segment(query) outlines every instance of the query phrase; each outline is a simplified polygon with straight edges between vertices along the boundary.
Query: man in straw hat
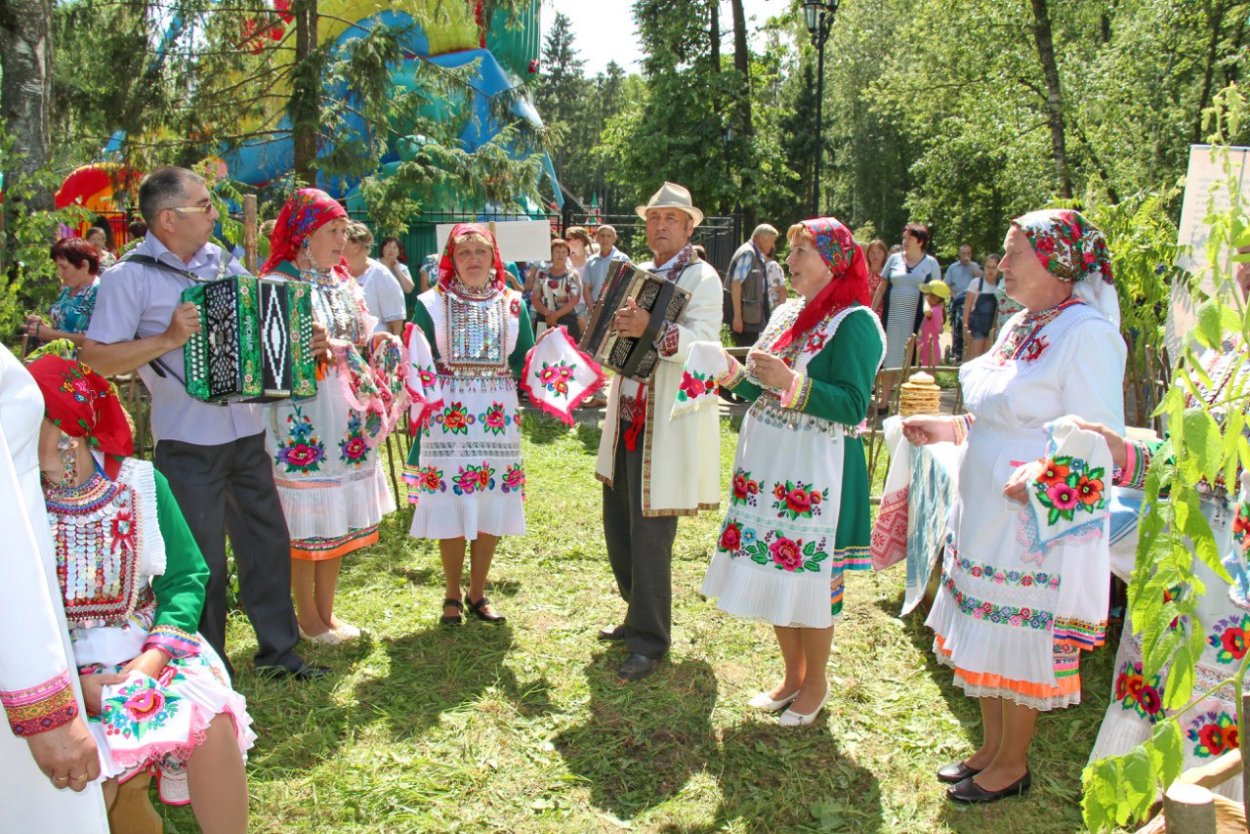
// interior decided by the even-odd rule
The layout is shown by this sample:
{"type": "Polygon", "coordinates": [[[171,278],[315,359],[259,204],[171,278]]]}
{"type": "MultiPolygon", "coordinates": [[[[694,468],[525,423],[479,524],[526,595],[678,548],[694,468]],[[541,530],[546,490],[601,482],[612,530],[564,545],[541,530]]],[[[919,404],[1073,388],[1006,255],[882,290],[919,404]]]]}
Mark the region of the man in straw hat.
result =
{"type": "MultiPolygon", "coordinates": [[[[670,407],[676,398],[686,355],[694,341],[719,342],[722,289],[715,268],[695,256],[689,239],[705,215],[693,205],[688,189],[667,181],[637,213],[646,221],[647,244],[655,257],[639,266],[661,275],[690,292],[691,298],[681,318],[664,326],[655,342],[661,359],[650,384],[643,385],[616,375],[611,385],[596,473],[605,485],[603,515],[608,555],[621,594],[628,606],[624,624],[602,630],[599,639],[624,642],[630,654],[617,673],[619,681],[635,681],[650,674],[671,645],[671,552],[679,516],[717,507],[719,495],[719,447],[717,411],[704,409],[670,419],[670,407]]],[[[642,337],[650,316],[631,299],[615,314],[614,327],[626,337],[642,337]]]]}

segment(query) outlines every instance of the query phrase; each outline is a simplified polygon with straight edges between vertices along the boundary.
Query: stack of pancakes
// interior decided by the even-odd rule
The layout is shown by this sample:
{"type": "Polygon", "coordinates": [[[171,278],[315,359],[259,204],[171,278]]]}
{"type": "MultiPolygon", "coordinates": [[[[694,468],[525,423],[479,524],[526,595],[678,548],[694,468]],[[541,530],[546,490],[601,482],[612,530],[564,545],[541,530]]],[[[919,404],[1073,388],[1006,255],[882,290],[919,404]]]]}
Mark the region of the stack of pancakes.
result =
{"type": "Polygon", "coordinates": [[[941,410],[941,388],[936,384],[932,375],[924,372],[918,372],[911,375],[908,381],[901,385],[899,405],[899,414],[904,417],[916,414],[939,414],[941,410]]]}

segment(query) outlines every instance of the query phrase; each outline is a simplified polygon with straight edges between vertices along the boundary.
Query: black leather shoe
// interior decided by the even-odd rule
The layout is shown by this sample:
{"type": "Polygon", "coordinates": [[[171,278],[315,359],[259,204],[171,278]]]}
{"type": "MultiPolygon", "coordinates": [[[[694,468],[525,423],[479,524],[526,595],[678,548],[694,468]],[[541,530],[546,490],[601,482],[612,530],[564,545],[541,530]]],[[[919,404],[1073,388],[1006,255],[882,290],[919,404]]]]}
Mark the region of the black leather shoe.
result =
{"type": "Polygon", "coordinates": [[[640,680],[651,674],[658,665],[659,661],[640,654],[631,654],[619,668],[617,674],[618,682],[632,682],[640,680]]]}
{"type": "Polygon", "coordinates": [[[957,784],[980,773],[981,769],[971,767],[963,760],[947,765],[937,770],[936,775],[940,782],[951,784],[957,784]]]}
{"type": "Polygon", "coordinates": [[[597,635],[597,640],[608,642],[617,642],[626,640],[626,628],[622,625],[610,626],[600,629],[597,635]]]}
{"type": "Polygon", "coordinates": [[[947,796],[954,801],[967,804],[988,803],[1011,797],[1020,796],[1027,792],[1031,786],[1031,773],[1027,769],[1025,774],[1014,783],[1000,790],[990,791],[981,787],[970,777],[947,789],[947,796]]]}
{"type": "Polygon", "coordinates": [[[494,624],[501,624],[506,622],[506,616],[485,610],[490,604],[490,599],[484,596],[475,602],[470,599],[466,596],[466,601],[468,609],[472,614],[480,620],[494,624]]]}
{"type": "Polygon", "coordinates": [[[262,666],[257,668],[257,673],[274,680],[291,679],[302,682],[318,679],[330,674],[331,668],[327,666],[311,664],[305,662],[297,668],[292,668],[284,666],[262,666]]]}

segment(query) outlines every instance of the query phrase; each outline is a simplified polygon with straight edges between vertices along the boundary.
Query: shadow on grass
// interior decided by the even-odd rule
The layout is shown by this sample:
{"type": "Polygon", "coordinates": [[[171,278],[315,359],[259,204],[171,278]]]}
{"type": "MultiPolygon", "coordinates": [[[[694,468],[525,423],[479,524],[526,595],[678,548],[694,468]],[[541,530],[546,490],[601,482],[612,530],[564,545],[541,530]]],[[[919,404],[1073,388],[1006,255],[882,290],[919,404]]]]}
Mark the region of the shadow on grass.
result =
{"type": "Polygon", "coordinates": [[[477,702],[488,689],[512,702],[520,714],[531,717],[551,712],[550,688],[545,680],[520,686],[515,675],[504,662],[515,644],[509,625],[492,626],[471,621],[460,627],[435,627],[388,641],[389,668],[386,675],[366,679],[357,684],[354,694],[359,704],[358,714],[366,717],[359,723],[386,722],[394,739],[408,739],[419,735],[438,721],[438,715],[477,702]]]}
{"type": "Polygon", "coordinates": [[[548,445],[556,442],[568,432],[569,427],[555,418],[534,410],[530,410],[522,415],[522,430],[526,438],[536,445],[548,445]]]}
{"type": "Polygon", "coordinates": [[[561,734],[554,742],[570,770],[589,784],[591,805],[629,822],[677,797],[693,776],[705,772],[718,782],[722,798],[712,823],[698,826],[670,825],[657,829],[672,834],[709,834],[731,828],[735,820],[744,820],[751,831],[793,831],[803,826],[871,833],[881,828],[882,812],[880,789],[875,776],[840,753],[823,719],[817,727],[783,731],[771,718],[732,727],[718,738],[710,723],[719,687],[709,664],[697,659],[662,664],[654,675],[638,684],[616,684],[615,666],[624,655],[598,653],[585,670],[590,692],[590,720],[561,734]],[[788,796],[797,793],[811,800],[791,808],[778,807],[774,795],[783,785],[788,796]]]}
{"type": "Polygon", "coordinates": [[[577,437],[582,446],[583,451],[587,454],[597,456],[602,432],[601,428],[589,426],[584,424],[579,424],[576,429],[577,437]]]}
{"type": "Polygon", "coordinates": [[[710,666],[702,661],[664,662],[651,677],[633,684],[616,684],[615,671],[624,654],[599,652],[584,669],[590,692],[589,721],[565,731],[554,740],[570,771],[589,783],[592,804],[625,821],[676,796],[694,774],[704,769],[717,750],[709,719],[716,700],[717,683],[710,666]]]}

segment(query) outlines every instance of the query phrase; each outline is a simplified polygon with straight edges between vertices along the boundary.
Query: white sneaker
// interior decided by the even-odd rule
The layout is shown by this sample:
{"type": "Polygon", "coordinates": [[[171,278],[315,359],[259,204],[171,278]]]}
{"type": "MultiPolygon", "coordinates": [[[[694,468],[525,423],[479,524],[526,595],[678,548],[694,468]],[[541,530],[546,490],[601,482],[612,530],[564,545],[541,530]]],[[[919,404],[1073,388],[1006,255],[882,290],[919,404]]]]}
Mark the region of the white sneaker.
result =
{"type": "Polygon", "coordinates": [[[760,692],[748,701],[748,706],[757,710],[769,712],[776,712],[788,706],[798,696],[798,689],[796,691],[779,699],[775,700],[771,698],[768,692],[760,692]]]}
{"type": "Polygon", "coordinates": [[[811,713],[805,714],[796,713],[791,709],[786,709],[780,717],[779,722],[780,726],[807,726],[813,724],[830,697],[830,689],[827,683],[825,693],[817,707],[811,713]]]}

